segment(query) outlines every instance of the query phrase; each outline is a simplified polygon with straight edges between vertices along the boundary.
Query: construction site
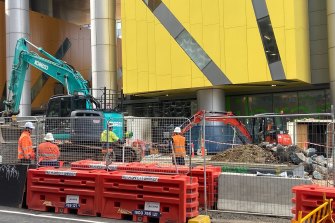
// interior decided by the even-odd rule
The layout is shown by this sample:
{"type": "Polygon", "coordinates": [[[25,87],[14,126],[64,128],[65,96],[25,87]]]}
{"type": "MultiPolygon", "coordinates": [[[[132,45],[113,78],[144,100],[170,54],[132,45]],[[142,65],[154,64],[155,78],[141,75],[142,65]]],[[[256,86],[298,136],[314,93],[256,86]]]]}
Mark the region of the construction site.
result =
{"type": "Polygon", "coordinates": [[[274,222],[310,223],[334,222],[335,140],[335,0],[236,0],[0,0],[0,77],[1,104],[0,109],[0,222],[124,222],[187,223],[225,222],[229,223],[274,222]]]}

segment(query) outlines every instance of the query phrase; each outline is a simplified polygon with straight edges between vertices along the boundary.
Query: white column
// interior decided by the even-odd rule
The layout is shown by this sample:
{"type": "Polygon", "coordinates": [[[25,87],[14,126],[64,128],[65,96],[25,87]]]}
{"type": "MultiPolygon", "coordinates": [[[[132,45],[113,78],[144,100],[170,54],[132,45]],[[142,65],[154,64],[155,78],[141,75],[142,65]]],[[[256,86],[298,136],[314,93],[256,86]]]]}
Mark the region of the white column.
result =
{"type": "MultiPolygon", "coordinates": [[[[29,38],[29,0],[5,0],[6,32],[6,72],[7,88],[8,88],[10,80],[11,73],[16,44],[17,40],[23,37],[25,38],[29,38]]],[[[31,83],[30,70],[28,70],[26,74],[20,105],[20,112],[19,116],[27,116],[31,115],[31,83]]],[[[8,89],[7,92],[8,95],[8,89]]]]}
{"type": "MultiPolygon", "coordinates": [[[[116,2],[115,0],[90,0],[91,26],[91,41],[92,63],[92,89],[98,89],[106,87],[107,89],[111,89],[117,92],[117,84],[116,61],[116,22],[115,18],[116,2]]],[[[100,98],[99,91],[93,91],[93,97],[100,98]]]]}
{"type": "Polygon", "coordinates": [[[202,90],[198,90],[197,92],[197,96],[198,110],[203,110],[217,112],[221,112],[225,111],[225,95],[223,90],[221,89],[206,89],[202,90]]]}

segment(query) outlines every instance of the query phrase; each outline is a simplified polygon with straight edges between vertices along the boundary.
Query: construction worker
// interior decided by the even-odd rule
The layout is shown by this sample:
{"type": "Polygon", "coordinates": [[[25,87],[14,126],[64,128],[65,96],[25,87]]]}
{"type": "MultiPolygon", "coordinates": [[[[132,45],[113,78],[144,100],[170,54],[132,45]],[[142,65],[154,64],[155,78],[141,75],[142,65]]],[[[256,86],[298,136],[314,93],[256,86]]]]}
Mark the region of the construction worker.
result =
{"type": "Polygon", "coordinates": [[[107,153],[107,149],[108,149],[110,153],[112,150],[112,144],[114,144],[119,141],[119,139],[117,135],[113,132],[113,123],[110,122],[106,125],[108,126],[108,130],[109,131],[105,130],[101,133],[101,137],[100,141],[102,142],[102,149],[103,147],[102,153],[107,153]],[[108,133],[108,138],[107,135],[107,131],[108,133]]]}
{"type": "Polygon", "coordinates": [[[113,132],[113,123],[109,122],[108,125],[108,130],[109,131],[105,130],[101,133],[101,142],[107,142],[107,138],[109,143],[117,142],[119,139],[117,135],[113,132]],[[107,131],[108,133],[108,139],[107,136],[107,131]]]}
{"type": "Polygon", "coordinates": [[[58,159],[60,155],[59,147],[55,144],[52,142],[54,142],[54,138],[52,133],[47,133],[44,138],[45,142],[41,143],[38,147],[39,163],[39,165],[46,166],[59,166],[58,159]]]}
{"type": "Polygon", "coordinates": [[[25,129],[23,131],[18,141],[18,158],[20,162],[20,163],[31,164],[31,161],[35,159],[35,153],[33,149],[33,146],[31,138],[31,133],[34,128],[35,130],[35,127],[32,122],[26,122],[24,126],[25,129]]]}
{"type": "MultiPolygon", "coordinates": [[[[174,134],[172,138],[173,142],[173,147],[176,161],[177,165],[185,165],[185,159],[186,151],[185,149],[186,141],[185,137],[181,135],[181,129],[180,127],[176,127],[174,130],[174,134]]],[[[173,160],[173,164],[174,162],[174,158],[172,158],[173,160]]]]}

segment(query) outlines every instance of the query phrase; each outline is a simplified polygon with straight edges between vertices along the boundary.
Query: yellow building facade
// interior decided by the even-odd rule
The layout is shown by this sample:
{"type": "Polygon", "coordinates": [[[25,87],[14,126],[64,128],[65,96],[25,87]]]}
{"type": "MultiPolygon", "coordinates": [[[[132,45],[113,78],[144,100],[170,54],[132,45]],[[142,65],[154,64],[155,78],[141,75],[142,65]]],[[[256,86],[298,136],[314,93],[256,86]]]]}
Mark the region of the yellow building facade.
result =
{"type": "Polygon", "coordinates": [[[156,1],[128,0],[121,2],[122,35],[123,89],[125,94],[133,94],[163,91],[206,88],[232,88],[237,91],[239,85],[258,84],[271,85],[292,83],[303,84],[311,82],[308,16],[308,2],[303,0],[264,0],[261,6],[254,4],[258,1],[246,0],[168,0],[156,1]],[[192,57],[192,49],[183,48],[182,43],[176,36],[171,35],[174,31],[169,30],[169,25],[163,24],[160,19],[167,12],[172,14],[182,28],[199,47],[217,67],[219,72],[229,81],[223,82],[215,82],[219,77],[209,77],[204,68],[197,64],[197,58],[192,57]],[[276,58],[282,68],[281,76],[276,75],[277,65],[273,66],[272,56],[276,58]],[[268,25],[270,29],[264,28],[264,24],[268,25]],[[264,16],[264,5],[267,12],[264,16]],[[268,19],[263,23],[264,18],[268,19]]]}

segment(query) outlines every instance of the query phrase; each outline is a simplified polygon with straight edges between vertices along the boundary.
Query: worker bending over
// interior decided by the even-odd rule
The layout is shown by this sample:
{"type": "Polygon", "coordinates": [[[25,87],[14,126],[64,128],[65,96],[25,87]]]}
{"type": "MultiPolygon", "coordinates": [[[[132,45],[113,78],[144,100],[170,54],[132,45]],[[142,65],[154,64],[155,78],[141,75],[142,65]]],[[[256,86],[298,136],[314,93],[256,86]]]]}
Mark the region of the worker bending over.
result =
{"type": "Polygon", "coordinates": [[[39,163],[39,165],[44,166],[59,166],[58,159],[60,155],[59,147],[55,144],[52,142],[54,142],[54,138],[52,133],[47,133],[44,138],[45,142],[41,143],[38,147],[39,163]]]}
{"type": "MultiPolygon", "coordinates": [[[[176,159],[177,166],[178,165],[185,165],[185,159],[186,151],[185,149],[186,141],[185,137],[181,135],[181,129],[180,127],[176,127],[174,130],[174,134],[172,138],[173,142],[173,147],[176,159]]],[[[174,164],[174,160],[172,157],[173,162],[174,164]]]]}
{"type": "Polygon", "coordinates": [[[35,153],[33,149],[33,146],[31,138],[31,134],[33,129],[35,129],[35,128],[32,122],[26,122],[24,126],[25,129],[23,131],[20,136],[18,143],[18,158],[21,164],[22,163],[27,164],[31,164],[31,161],[35,159],[35,153]]]}

